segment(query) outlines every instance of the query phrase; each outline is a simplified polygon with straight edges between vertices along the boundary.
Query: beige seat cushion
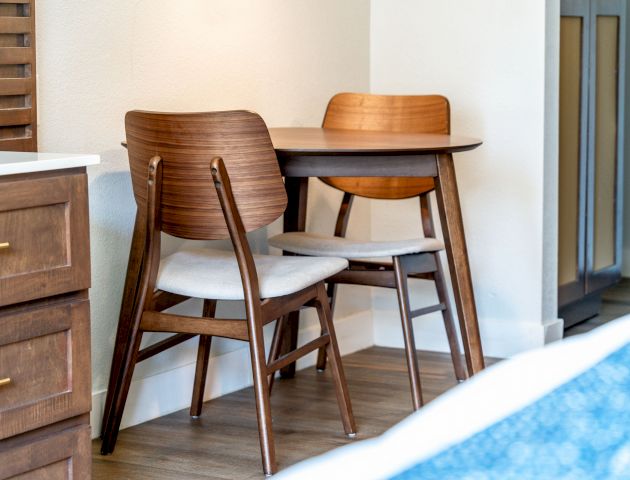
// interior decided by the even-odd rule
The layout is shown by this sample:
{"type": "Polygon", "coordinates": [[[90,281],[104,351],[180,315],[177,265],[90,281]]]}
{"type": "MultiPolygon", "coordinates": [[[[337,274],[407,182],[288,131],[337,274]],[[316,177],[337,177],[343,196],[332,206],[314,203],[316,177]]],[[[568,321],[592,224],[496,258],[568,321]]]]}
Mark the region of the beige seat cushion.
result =
{"type": "MultiPolygon", "coordinates": [[[[160,290],[196,298],[227,300],[244,300],[242,283],[236,258],[233,252],[213,249],[189,248],[177,252],[161,260],[156,286],[160,290]]],[[[258,276],[261,298],[279,297],[299,291],[347,268],[348,264],[346,259],[329,257],[325,258],[289,256],[254,255],[258,276]]]]}
{"type": "Polygon", "coordinates": [[[434,238],[420,238],[396,241],[359,241],[340,237],[328,236],[304,232],[288,232],[269,238],[269,244],[282,250],[303,255],[317,256],[340,257],[351,259],[387,257],[416,253],[433,252],[441,250],[445,247],[442,242],[434,238]]]}

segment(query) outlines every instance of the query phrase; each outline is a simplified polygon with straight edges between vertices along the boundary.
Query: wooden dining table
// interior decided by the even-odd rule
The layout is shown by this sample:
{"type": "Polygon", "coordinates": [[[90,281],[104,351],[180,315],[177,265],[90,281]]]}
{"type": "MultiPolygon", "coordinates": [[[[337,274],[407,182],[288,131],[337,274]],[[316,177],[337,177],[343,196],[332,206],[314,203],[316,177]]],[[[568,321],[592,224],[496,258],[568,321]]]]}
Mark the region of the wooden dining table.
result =
{"type": "MultiPolygon", "coordinates": [[[[273,128],[269,130],[285,182],[288,198],[288,206],[284,216],[284,231],[305,231],[309,177],[433,177],[437,202],[453,289],[454,298],[469,375],[473,375],[484,368],[484,361],[461,210],[453,159],[453,153],[473,150],[483,143],[477,139],[451,135],[402,133],[291,127],[287,128],[273,128]]],[[[283,352],[295,348],[299,326],[299,313],[294,313],[289,319],[284,337],[283,352]]],[[[289,377],[294,376],[295,364],[282,370],[282,376],[289,377]]]]}
{"type": "MultiPolygon", "coordinates": [[[[306,226],[307,197],[309,177],[433,177],[439,212],[463,346],[469,375],[473,375],[484,368],[484,361],[459,198],[452,153],[473,150],[482,144],[478,139],[449,135],[383,132],[290,127],[269,129],[288,195],[288,206],[284,215],[284,231],[304,231],[306,226]]],[[[137,212],[121,306],[116,345],[122,349],[129,334],[132,310],[137,299],[137,282],[142,263],[145,228],[143,216],[137,212]]],[[[289,319],[283,338],[283,348],[281,354],[295,348],[299,327],[299,313],[294,313],[289,319]]],[[[177,335],[146,349],[141,358],[147,358],[183,341],[189,336],[177,335]]],[[[182,301],[178,296],[167,295],[155,308],[164,309],[182,301]]],[[[284,368],[281,373],[285,378],[295,375],[295,363],[284,368]]]]}

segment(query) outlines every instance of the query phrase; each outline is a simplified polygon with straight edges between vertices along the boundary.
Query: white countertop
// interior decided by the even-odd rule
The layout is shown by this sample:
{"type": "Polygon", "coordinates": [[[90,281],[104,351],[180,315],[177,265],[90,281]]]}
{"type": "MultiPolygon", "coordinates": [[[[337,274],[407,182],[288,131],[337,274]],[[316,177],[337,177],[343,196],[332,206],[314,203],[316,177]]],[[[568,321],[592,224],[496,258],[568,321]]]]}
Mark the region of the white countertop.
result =
{"type": "Polygon", "coordinates": [[[10,152],[2,151],[0,154],[0,175],[7,175],[36,172],[55,170],[79,167],[100,164],[100,156],[91,154],[71,154],[49,153],[36,153],[10,152]]]}

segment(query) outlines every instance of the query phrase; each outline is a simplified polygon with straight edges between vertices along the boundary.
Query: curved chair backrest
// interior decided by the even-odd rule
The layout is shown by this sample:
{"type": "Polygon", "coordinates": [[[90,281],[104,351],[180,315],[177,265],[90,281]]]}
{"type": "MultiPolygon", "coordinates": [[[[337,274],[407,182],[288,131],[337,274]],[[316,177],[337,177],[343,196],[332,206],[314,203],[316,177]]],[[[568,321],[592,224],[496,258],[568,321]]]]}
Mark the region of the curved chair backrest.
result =
{"type": "MultiPolygon", "coordinates": [[[[323,122],[323,128],[383,131],[415,133],[450,134],[450,109],[448,100],[444,96],[434,95],[382,95],[347,93],[341,93],[334,96],[329,102],[323,122]]],[[[397,199],[413,197],[433,189],[434,183],[432,178],[398,178],[362,177],[358,178],[324,177],[322,181],[345,192],[365,197],[385,199],[397,199]]]]}
{"type": "Polygon", "coordinates": [[[157,155],[161,157],[163,165],[160,210],[161,230],[169,234],[188,239],[209,240],[230,238],[211,174],[210,163],[214,157],[222,157],[229,175],[236,204],[247,232],[266,226],[279,217],[286,208],[287,198],[276,156],[266,125],[259,115],[245,111],[235,111],[200,113],[164,113],[134,111],[127,113],[125,120],[128,151],[134,194],[139,209],[146,209],[148,167],[150,159],[157,155]]]}

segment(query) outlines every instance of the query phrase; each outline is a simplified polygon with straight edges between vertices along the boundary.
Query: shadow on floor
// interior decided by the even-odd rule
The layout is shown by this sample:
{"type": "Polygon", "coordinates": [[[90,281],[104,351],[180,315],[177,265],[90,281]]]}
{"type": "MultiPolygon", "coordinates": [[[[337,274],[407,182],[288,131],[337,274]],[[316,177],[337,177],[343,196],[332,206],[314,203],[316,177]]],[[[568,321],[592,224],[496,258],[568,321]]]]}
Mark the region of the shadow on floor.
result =
{"type": "Polygon", "coordinates": [[[617,285],[605,291],[602,297],[602,307],[599,315],[579,324],[573,326],[565,331],[564,338],[584,333],[625,315],[630,314],[630,278],[623,278],[617,285]]]}

